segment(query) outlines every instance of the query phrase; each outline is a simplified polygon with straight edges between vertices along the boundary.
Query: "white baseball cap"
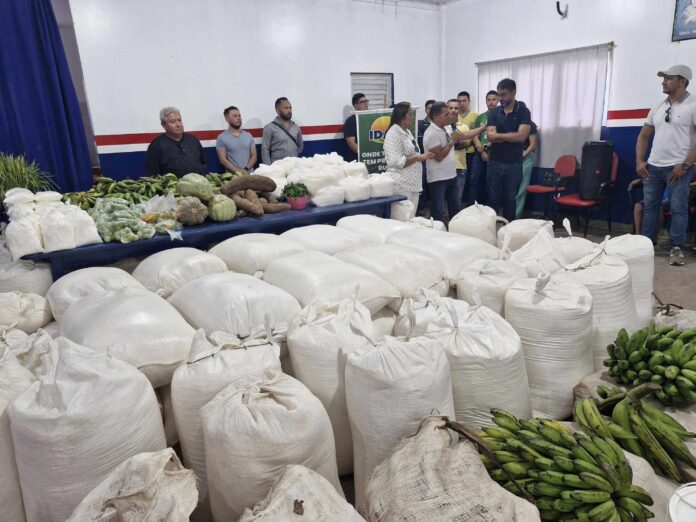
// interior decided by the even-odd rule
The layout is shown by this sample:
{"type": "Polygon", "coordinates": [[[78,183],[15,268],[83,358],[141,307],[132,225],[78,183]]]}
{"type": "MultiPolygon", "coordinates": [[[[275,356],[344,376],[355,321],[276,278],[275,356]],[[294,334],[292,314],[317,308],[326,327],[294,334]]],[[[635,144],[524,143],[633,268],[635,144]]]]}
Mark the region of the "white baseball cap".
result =
{"type": "Polygon", "coordinates": [[[673,66],[668,69],[663,71],[660,71],[656,74],[660,77],[669,76],[680,76],[690,81],[691,81],[692,77],[692,70],[686,65],[679,64],[673,66]]]}

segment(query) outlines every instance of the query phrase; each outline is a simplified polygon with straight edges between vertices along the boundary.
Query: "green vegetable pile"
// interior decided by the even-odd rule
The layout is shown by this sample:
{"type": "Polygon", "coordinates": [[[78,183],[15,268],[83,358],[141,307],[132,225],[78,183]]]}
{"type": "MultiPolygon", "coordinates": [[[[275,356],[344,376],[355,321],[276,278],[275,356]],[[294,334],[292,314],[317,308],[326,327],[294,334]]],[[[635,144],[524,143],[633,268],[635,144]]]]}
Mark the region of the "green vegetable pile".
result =
{"type": "Polygon", "coordinates": [[[152,213],[145,215],[142,208],[124,199],[116,198],[105,198],[97,200],[95,206],[88,211],[95,223],[99,234],[104,242],[119,241],[123,243],[128,243],[142,239],[152,238],[156,233],[163,233],[173,230],[179,230],[181,226],[174,217],[173,213],[152,213]]]}

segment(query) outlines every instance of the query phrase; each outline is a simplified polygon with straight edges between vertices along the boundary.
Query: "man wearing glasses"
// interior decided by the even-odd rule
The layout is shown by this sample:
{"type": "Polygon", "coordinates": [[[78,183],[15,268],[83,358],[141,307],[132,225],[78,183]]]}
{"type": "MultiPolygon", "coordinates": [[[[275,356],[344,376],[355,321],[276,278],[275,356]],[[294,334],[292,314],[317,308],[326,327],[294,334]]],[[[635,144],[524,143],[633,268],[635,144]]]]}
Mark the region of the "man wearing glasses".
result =
{"type": "MultiPolygon", "coordinates": [[[[357,160],[358,149],[357,138],[357,132],[356,115],[353,114],[347,118],[344,124],[343,134],[348,148],[347,152],[344,156],[344,160],[349,162],[352,161],[357,160]]],[[[357,93],[352,96],[352,104],[356,112],[357,111],[361,111],[368,110],[369,106],[369,99],[362,93],[357,93]]]]}
{"type": "Polygon", "coordinates": [[[670,230],[670,265],[681,266],[685,263],[683,250],[688,224],[688,209],[689,183],[693,175],[693,168],[696,161],[696,101],[686,89],[692,77],[692,70],[685,65],[675,65],[667,70],[657,72],[658,76],[663,78],[662,82],[663,92],[668,97],[651,110],[637,140],[636,149],[636,171],[643,180],[644,204],[641,233],[656,242],[658,217],[665,187],[669,186],[669,205],[672,215],[670,230]],[[653,137],[651,151],[646,163],[645,158],[649,143],[653,137]]]}
{"type": "Polygon", "coordinates": [[[146,172],[152,176],[173,173],[178,176],[182,176],[188,173],[196,173],[203,174],[206,162],[201,143],[194,135],[184,133],[184,128],[180,112],[176,107],[165,107],[160,112],[160,122],[165,132],[153,140],[148,147],[146,155],[146,172]]]}

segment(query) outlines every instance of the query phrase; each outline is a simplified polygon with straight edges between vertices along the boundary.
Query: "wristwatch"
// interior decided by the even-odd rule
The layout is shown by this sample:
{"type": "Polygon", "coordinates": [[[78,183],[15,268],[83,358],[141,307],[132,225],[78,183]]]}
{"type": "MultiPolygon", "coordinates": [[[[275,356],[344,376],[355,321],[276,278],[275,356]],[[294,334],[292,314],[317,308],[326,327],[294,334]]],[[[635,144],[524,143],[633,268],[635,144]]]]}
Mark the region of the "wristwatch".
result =
{"type": "Polygon", "coordinates": [[[694,163],[689,163],[685,162],[681,164],[683,165],[682,166],[685,171],[690,169],[690,168],[694,166],[694,163]]]}

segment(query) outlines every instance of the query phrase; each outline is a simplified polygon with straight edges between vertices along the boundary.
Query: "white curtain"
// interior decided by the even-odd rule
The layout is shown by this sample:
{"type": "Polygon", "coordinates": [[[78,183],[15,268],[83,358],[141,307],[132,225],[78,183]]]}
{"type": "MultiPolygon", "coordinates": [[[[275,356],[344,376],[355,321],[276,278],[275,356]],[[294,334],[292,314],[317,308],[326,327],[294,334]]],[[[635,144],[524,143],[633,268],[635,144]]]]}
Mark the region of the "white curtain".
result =
{"type": "Polygon", "coordinates": [[[488,62],[478,63],[478,97],[480,111],[486,111],[485,96],[490,89],[495,90],[498,82],[504,78],[512,78],[517,84],[517,99],[526,103],[531,112],[532,119],[539,127],[540,148],[536,163],[543,167],[552,167],[559,156],[566,154],[575,155],[580,162],[582,145],[586,140],[599,140],[603,116],[610,45],[605,44],[579,49],[488,62]]]}

